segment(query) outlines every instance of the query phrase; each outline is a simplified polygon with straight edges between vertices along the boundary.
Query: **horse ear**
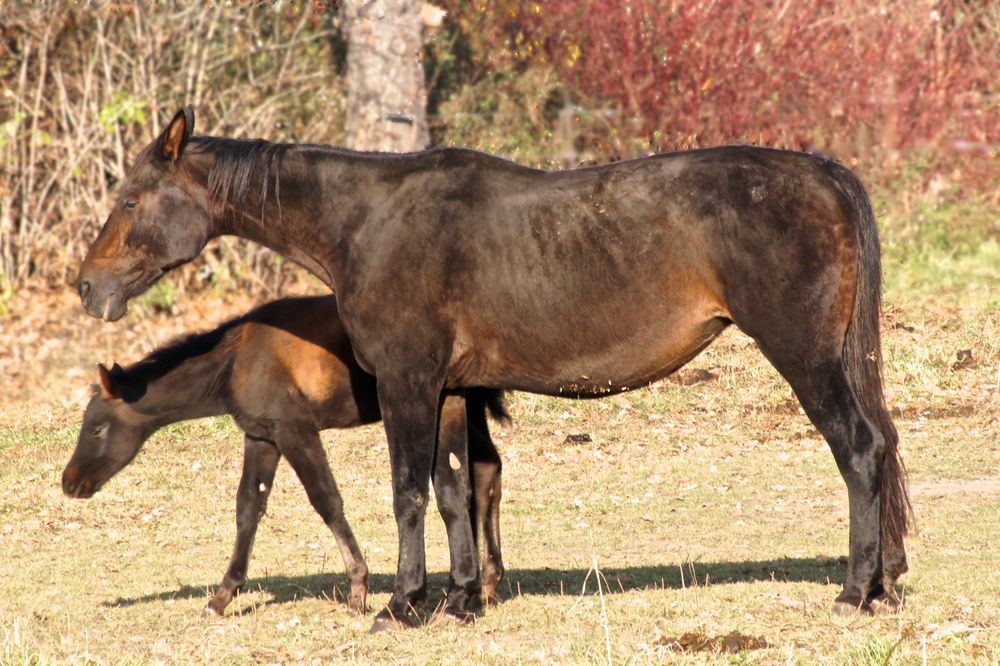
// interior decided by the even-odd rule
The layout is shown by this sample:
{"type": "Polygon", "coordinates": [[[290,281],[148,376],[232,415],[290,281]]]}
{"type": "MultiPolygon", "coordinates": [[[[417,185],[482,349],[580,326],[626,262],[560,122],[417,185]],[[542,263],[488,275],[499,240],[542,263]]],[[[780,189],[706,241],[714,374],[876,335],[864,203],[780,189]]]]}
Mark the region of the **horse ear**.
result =
{"type": "Polygon", "coordinates": [[[99,385],[102,396],[106,399],[121,399],[121,392],[117,383],[113,375],[114,370],[122,370],[116,363],[113,370],[108,370],[104,365],[99,363],[98,368],[100,382],[99,385]]]}
{"type": "Polygon", "coordinates": [[[162,134],[160,140],[161,155],[165,159],[176,162],[180,159],[194,128],[194,112],[192,106],[188,106],[177,112],[162,134]]]}

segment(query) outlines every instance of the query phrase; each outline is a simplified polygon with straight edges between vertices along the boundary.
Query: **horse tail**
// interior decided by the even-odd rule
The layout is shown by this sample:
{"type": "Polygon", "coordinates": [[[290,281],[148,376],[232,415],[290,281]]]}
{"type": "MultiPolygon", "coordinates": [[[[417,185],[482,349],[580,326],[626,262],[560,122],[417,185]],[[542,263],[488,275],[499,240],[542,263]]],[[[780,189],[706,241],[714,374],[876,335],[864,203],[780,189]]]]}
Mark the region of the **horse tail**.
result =
{"type": "Polygon", "coordinates": [[[885,402],[882,379],[883,362],[880,335],[880,319],[882,303],[882,279],[879,235],[871,202],[861,181],[848,169],[837,165],[833,174],[852,203],[852,208],[859,217],[860,252],[857,291],[844,348],[847,375],[865,414],[880,431],[885,441],[885,452],[882,466],[880,495],[881,499],[882,533],[885,544],[901,546],[909,526],[912,510],[906,487],[906,473],[899,451],[899,437],[885,402]]]}

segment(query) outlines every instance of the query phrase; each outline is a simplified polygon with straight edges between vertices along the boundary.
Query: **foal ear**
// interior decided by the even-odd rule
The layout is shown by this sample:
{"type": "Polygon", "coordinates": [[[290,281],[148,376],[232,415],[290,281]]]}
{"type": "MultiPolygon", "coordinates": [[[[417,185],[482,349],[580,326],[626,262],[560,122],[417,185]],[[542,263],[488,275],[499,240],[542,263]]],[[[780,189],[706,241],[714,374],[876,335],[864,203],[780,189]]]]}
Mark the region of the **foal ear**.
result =
{"type": "MultiPolygon", "coordinates": [[[[98,368],[100,382],[99,384],[101,393],[104,398],[109,400],[114,399],[121,399],[121,391],[113,375],[113,371],[106,368],[103,364],[99,363],[98,368]]],[[[115,369],[120,367],[115,363],[115,369]]]]}
{"type": "Polygon", "coordinates": [[[194,112],[192,106],[188,106],[177,112],[160,137],[160,151],[163,158],[176,163],[181,157],[194,128],[194,112]]]}

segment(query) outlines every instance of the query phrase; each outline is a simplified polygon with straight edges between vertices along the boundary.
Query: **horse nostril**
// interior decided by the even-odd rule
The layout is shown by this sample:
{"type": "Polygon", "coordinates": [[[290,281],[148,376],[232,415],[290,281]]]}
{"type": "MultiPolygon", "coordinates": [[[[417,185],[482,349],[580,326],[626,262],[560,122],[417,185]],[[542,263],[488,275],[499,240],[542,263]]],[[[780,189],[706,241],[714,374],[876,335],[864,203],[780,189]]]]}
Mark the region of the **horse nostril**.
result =
{"type": "Polygon", "coordinates": [[[63,473],[62,484],[63,493],[71,497],[75,495],[75,480],[74,476],[67,473],[68,471],[63,473]]]}
{"type": "Polygon", "coordinates": [[[91,284],[88,280],[81,279],[78,286],[78,289],[81,299],[86,300],[91,291],[91,284]]]}

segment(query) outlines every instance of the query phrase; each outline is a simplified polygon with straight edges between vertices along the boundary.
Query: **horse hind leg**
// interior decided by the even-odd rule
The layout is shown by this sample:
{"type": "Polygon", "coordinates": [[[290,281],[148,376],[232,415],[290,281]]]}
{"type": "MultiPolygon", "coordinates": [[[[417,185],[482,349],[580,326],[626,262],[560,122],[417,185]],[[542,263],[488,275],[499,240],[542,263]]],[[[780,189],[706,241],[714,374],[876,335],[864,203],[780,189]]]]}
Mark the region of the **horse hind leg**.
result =
{"type": "Polygon", "coordinates": [[[776,348],[758,340],[761,349],[790,384],[808,417],[826,439],[848,489],[850,521],[848,570],[843,590],[836,600],[834,610],[839,613],[870,612],[884,608],[886,599],[883,577],[883,537],[881,519],[881,483],[886,444],[884,436],[866,416],[851,385],[842,355],[829,354],[824,357],[815,351],[801,353],[787,347],[776,348]]]}
{"type": "Polygon", "coordinates": [[[472,609],[479,600],[481,593],[475,523],[470,518],[475,506],[473,501],[472,474],[467,403],[465,394],[447,394],[443,397],[439,422],[439,436],[433,480],[438,509],[447,529],[451,564],[447,597],[442,613],[437,614],[432,621],[436,623],[444,621],[466,624],[474,619],[472,609]]]}
{"type": "Polygon", "coordinates": [[[481,530],[484,538],[484,552],[481,568],[481,599],[483,604],[494,604],[499,602],[498,588],[505,574],[501,548],[499,523],[502,492],[502,469],[499,463],[491,461],[473,462],[475,494],[475,509],[477,513],[477,529],[481,530]]]}

